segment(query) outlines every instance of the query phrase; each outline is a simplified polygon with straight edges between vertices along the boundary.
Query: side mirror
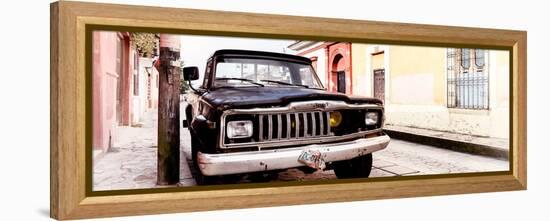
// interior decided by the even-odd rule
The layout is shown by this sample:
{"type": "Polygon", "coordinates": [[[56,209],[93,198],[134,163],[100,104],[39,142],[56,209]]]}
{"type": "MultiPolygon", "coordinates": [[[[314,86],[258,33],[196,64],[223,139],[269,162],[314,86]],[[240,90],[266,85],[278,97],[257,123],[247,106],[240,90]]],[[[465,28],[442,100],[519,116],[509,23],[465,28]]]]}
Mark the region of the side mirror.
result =
{"type": "Polygon", "coordinates": [[[184,76],[184,80],[197,80],[199,77],[199,71],[197,67],[195,66],[191,66],[193,67],[185,67],[183,70],[184,76]]]}

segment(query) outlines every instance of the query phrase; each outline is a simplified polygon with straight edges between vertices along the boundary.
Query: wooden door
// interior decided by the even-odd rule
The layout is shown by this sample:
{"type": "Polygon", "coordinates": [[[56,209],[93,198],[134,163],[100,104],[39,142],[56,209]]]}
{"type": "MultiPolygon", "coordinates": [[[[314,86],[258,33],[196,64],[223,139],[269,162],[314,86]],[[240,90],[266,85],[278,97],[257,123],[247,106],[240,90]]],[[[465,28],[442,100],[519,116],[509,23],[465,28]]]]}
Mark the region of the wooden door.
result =
{"type": "Polygon", "coordinates": [[[338,71],[337,74],[337,91],[341,93],[346,93],[346,82],[345,71],[338,71]]]}
{"type": "Polygon", "coordinates": [[[373,75],[374,73],[374,97],[380,99],[383,103],[385,100],[385,69],[375,69],[373,75]]]}

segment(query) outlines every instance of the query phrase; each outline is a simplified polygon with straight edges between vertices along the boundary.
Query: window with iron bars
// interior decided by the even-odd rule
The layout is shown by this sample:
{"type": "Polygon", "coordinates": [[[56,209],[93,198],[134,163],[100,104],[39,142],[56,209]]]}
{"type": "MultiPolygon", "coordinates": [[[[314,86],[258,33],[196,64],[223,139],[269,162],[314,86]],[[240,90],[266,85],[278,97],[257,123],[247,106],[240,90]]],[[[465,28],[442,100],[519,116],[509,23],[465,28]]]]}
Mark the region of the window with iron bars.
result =
{"type": "Polygon", "coordinates": [[[449,48],[447,51],[447,107],[451,108],[470,109],[489,109],[489,81],[487,55],[487,50],[479,49],[469,49],[465,48],[459,49],[449,48]]]}

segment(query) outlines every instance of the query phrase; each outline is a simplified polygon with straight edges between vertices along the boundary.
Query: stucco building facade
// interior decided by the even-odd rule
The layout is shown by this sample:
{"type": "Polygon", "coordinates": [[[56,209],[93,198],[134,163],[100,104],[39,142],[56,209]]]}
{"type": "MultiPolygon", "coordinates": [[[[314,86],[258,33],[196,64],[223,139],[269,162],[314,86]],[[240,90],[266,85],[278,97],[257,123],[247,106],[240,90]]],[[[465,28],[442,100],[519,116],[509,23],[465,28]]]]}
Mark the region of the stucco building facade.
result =
{"type": "Polygon", "coordinates": [[[297,41],[289,46],[290,49],[297,51],[299,55],[310,58],[314,67],[323,83],[328,90],[342,93],[376,97],[384,101],[386,112],[386,124],[444,131],[481,136],[509,138],[509,51],[406,46],[365,44],[341,42],[325,42],[297,41]]]}
{"type": "Polygon", "coordinates": [[[137,51],[132,45],[131,34],[123,32],[117,32],[97,31],[93,33],[92,72],[92,82],[93,94],[92,98],[93,122],[93,146],[94,150],[100,150],[104,151],[113,145],[116,138],[116,128],[122,126],[139,126],[145,112],[156,110],[158,101],[158,73],[155,68],[152,68],[152,59],[140,57],[137,51]]]}

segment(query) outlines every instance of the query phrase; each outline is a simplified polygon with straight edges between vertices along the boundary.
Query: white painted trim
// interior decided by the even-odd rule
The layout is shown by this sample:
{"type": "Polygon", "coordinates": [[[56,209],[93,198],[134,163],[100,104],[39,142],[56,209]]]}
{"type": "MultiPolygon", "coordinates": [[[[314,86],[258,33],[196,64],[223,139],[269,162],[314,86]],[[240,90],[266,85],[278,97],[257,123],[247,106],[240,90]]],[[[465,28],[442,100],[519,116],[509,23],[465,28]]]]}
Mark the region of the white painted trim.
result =
{"type": "Polygon", "coordinates": [[[497,86],[498,82],[497,73],[498,72],[497,65],[491,65],[492,63],[496,64],[497,62],[497,52],[488,50],[484,53],[486,53],[485,57],[486,67],[484,71],[488,72],[487,74],[489,79],[488,80],[489,105],[489,110],[491,110],[497,107],[498,107],[497,100],[498,96],[497,95],[497,86]]]}
{"type": "Polygon", "coordinates": [[[390,84],[391,80],[390,59],[390,46],[386,45],[382,46],[384,53],[384,66],[385,80],[384,103],[385,105],[390,104],[390,99],[389,99],[391,90],[390,92],[391,87],[390,84]]]}
{"type": "Polygon", "coordinates": [[[449,99],[448,89],[449,81],[448,83],[449,73],[448,74],[449,59],[448,54],[450,49],[455,50],[452,48],[446,48],[445,51],[445,60],[444,71],[443,73],[445,74],[444,87],[444,101],[443,106],[448,109],[450,109],[448,106],[448,97],[449,99]]]}
{"type": "Polygon", "coordinates": [[[389,51],[390,46],[386,45],[369,45],[366,49],[366,54],[365,59],[366,65],[365,65],[367,76],[368,81],[370,81],[366,83],[371,87],[367,90],[370,91],[369,96],[374,97],[374,92],[375,88],[374,83],[374,77],[372,63],[373,53],[380,52],[384,52],[384,65],[385,79],[384,92],[385,96],[384,103],[388,104],[390,100],[388,98],[390,86],[390,49],[389,51]],[[374,51],[377,46],[381,50],[374,51]]]}
{"type": "Polygon", "coordinates": [[[372,64],[372,53],[374,53],[374,46],[370,45],[366,47],[365,64],[365,68],[366,68],[365,72],[367,76],[366,75],[366,79],[369,81],[364,83],[369,86],[366,87],[368,87],[366,91],[369,91],[367,95],[371,97],[375,96],[374,95],[373,91],[374,85],[373,75],[372,64]]]}

